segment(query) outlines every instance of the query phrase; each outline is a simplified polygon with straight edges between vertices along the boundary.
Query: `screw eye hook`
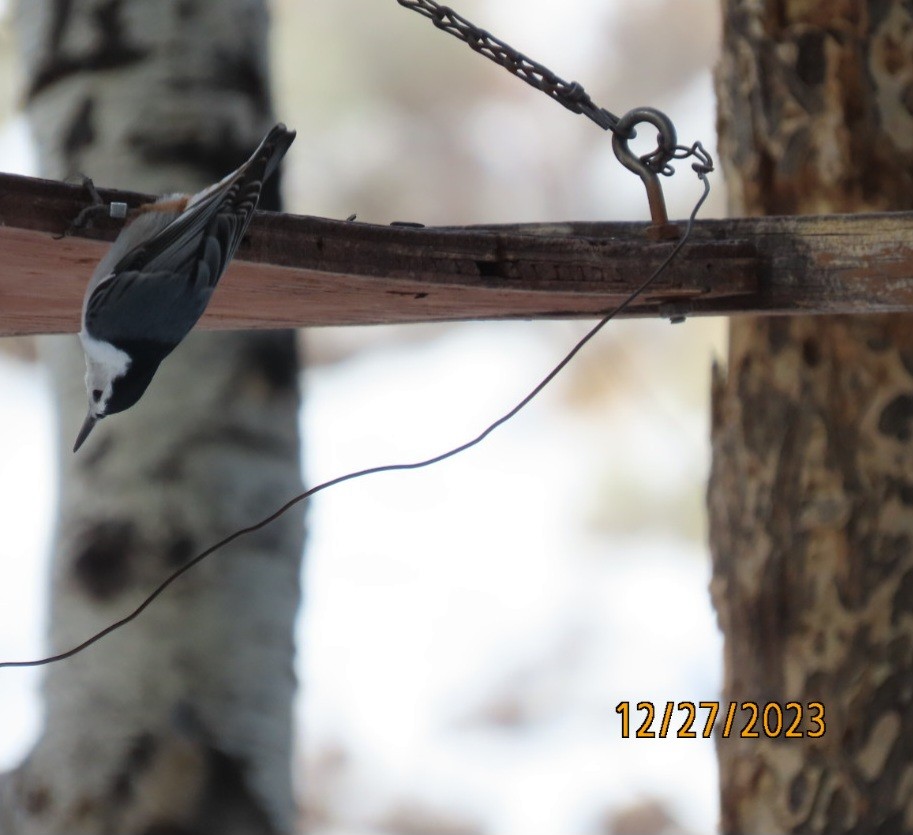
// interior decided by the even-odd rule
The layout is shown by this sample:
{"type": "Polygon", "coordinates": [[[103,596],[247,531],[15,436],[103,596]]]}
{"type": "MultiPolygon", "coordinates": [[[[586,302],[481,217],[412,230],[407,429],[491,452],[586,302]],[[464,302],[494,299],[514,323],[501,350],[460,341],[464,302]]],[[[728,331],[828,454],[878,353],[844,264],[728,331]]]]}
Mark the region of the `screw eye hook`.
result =
{"type": "Polygon", "coordinates": [[[613,149],[618,160],[627,168],[638,175],[643,182],[646,189],[651,216],[654,227],[662,227],[668,225],[668,217],[659,175],[664,174],[669,162],[675,157],[677,136],[674,125],[667,115],[657,109],[646,107],[640,107],[632,110],[621,117],[614,129],[613,142],[613,149]],[[640,156],[635,155],[629,146],[629,141],[636,136],[635,127],[643,122],[653,125],[658,131],[656,149],[646,155],[640,156]]]}

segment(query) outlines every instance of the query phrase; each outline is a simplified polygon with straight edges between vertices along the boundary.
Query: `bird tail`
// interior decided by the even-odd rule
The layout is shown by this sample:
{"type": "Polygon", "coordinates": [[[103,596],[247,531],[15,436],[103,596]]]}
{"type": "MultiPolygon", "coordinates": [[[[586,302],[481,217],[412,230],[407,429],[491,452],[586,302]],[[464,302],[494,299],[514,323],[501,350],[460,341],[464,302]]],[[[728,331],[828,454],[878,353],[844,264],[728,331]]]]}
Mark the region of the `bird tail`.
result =
{"type": "Polygon", "coordinates": [[[248,173],[256,176],[258,169],[262,169],[262,173],[259,178],[263,183],[272,174],[296,137],[296,132],[287,128],[283,123],[277,123],[267,134],[249,160],[243,167],[248,173]]]}
{"type": "Polygon", "coordinates": [[[204,189],[191,197],[186,205],[185,211],[213,197],[217,192],[221,192],[232,184],[242,180],[255,186],[256,196],[253,201],[255,206],[262,185],[274,172],[296,136],[296,132],[287,128],[283,123],[277,123],[267,134],[247,161],[220,181],[204,189]]]}

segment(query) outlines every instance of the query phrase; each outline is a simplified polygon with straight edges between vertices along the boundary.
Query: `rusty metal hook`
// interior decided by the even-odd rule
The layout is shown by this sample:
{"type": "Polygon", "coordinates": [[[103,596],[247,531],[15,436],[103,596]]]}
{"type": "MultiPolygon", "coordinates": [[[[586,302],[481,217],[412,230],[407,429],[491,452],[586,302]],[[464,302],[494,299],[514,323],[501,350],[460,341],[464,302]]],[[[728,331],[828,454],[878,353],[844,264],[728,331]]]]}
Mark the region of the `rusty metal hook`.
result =
{"type": "Polygon", "coordinates": [[[667,115],[656,109],[648,107],[640,107],[630,111],[620,118],[614,130],[613,141],[613,149],[618,160],[627,168],[638,175],[643,182],[646,189],[653,226],[661,236],[669,226],[668,216],[663,193],[659,177],[675,154],[677,137],[675,127],[667,115]],[[658,131],[656,149],[648,154],[641,156],[634,155],[628,143],[636,134],[635,127],[642,123],[652,124],[658,131]]]}

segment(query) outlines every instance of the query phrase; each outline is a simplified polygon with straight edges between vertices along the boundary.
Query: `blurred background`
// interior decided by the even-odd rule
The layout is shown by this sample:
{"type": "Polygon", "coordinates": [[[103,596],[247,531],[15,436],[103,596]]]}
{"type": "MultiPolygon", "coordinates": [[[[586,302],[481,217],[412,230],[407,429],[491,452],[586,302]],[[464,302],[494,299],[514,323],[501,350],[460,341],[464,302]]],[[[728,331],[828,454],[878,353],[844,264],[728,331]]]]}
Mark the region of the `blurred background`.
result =
{"type": "MultiPolygon", "coordinates": [[[[704,319],[673,326],[663,321],[614,321],[534,403],[475,450],[431,469],[362,479],[323,493],[311,504],[299,633],[298,775],[303,831],[325,835],[620,835],[709,832],[718,821],[713,741],[621,739],[618,702],[716,699],[720,688],[720,638],[709,601],[704,492],[709,460],[709,376],[725,349],[725,320],[704,319]]],[[[642,184],[614,160],[609,135],[567,111],[391,0],[273,0],[273,59],[277,115],[300,133],[284,168],[287,211],[381,223],[402,220],[434,224],[643,219],[649,216],[642,184]]],[[[311,330],[301,336],[306,356],[303,471],[310,484],[362,467],[425,458],[471,438],[522,398],[589,327],[585,322],[514,322],[311,330]]],[[[461,0],[456,10],[588,91],[595,102],[618,114],[642,104],[667,111],[685,142],[715,143],[712,73],[719,41],[717,0],[565,0],[560,6],[512,0],[461,0]]],[[[48,554],[56,496],[49,383],[25,339],[0,342],[0,658],[26,658],[42,653],[48,554]]],[[[14,765],[29,749],[41,725],[38,671],[7,671],[0,682],[0,770],[14,765]]],[[[0,0],[0,170],[26,174],[35,171],[27,125],[18,113],[14,39],[6,0],[0,0]]],[[[671,217],[686,216],[701,190],[687,163],[664,184],[671,217]]],[[[723,185],[717,173],[703,218],[724,214],[723,185]]]]}

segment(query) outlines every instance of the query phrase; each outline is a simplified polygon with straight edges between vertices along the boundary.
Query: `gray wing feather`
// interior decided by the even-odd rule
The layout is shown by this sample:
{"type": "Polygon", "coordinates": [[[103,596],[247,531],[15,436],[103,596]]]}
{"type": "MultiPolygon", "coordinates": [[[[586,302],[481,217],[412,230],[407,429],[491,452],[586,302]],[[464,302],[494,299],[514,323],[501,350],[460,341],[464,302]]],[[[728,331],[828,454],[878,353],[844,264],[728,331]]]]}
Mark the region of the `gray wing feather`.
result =
{"type": "Polygon", "coordinates": [[[126,271],[113,276],[99,284],[87,307],[85,322],[86,330],[93,336],[116,345],[133,341],[147,341],[175,345],[183,339],[205,310],[212,292],[208,287],[204,292],[191,291],[187,276],[171,271],[147,271],[126,271]]]}
{"type": "Polygon", "coordinates": [[[220,183],[193,199],[186,210],[178,216],[153,211],[145,213],[123,231],[99,267],[87,293],[84,309],[84,325],[91,335],[115,344],[133,340],[146,340],[174,344],[183,339],[205,310],[214,289],[245,233],[258,202],[264,179],[273,171],[294,138],[294,133],[279,124],[267,136],[247,163],[220,183]]]}

